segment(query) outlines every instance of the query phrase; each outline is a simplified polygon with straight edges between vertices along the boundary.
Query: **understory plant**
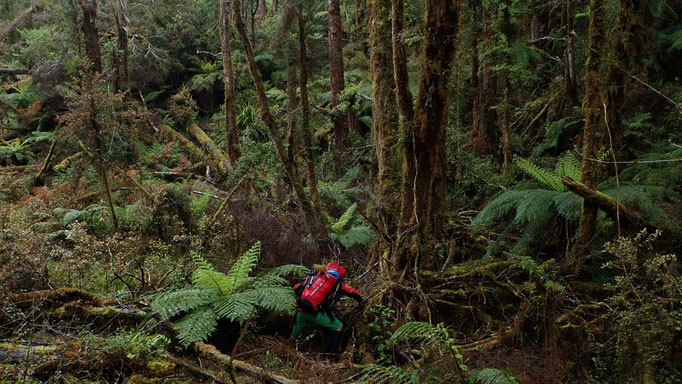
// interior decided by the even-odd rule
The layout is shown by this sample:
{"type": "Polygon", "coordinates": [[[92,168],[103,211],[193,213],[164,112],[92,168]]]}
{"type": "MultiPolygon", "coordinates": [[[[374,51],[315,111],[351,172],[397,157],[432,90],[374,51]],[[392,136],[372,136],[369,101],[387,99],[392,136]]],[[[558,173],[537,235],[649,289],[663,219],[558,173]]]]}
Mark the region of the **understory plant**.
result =
{"type": "Polygon", "coordinates": [[[387,342],[388,347],[394,348],[401,344],[408,344],[411,349],[402,354],[407,357],[411,364],[409,368],[393,365],[370,364],[363,367],[363,374],[358,382],[364,384],[382,384],[386,383],[397,384],[446,383],[497,384],[519,384],[510,372],[490,368],[470,371],[464,363],[464,358],[460,352],[452,335],[453,331],[443,323],[435,324],[417,321],[406,323],[396,330],[387,342]],[[415,343],[422,349],[417,354],[420,359],[416,360],[412,355],[414,351],[414,344],[408,343],[415,343]]]}
{"type": "Polygon", "coordinates": [[[155,295],[151,302],[152,312],[164,319],[171,319],[175,321],[179,341],[182,346],[187,346],[194,342],[206,340],[216,329],[218,320],[224,318],[236,322],[243,323],[256,315],[258,307],[273,313],[292,313],[296,306],[293,292],[284,276],[289,275],[299,276],[308,271],[305,267],[298,265],[284,265],[261,273],[256,276],[249,276],[259,259],[262,245],[258,242],[236,260],[227,274],[220,272],[196,252],[190,253],[196,268],[192,275],[192,285],[176,290],[155,295]]]}
{"type": "MultiPolygon", "coordinates": [[[[567,190],[561,181],[564,176],[580,181],[580,163],[572,153],[568,152],[557,161],[554,171],[548,171],[521,157],[515,156],[514,161],[517,166],[537,181],[543,184],[544,188],[506,190],[490,201],[473,220],[474,227],[485,228],[500,220],[506,220],[507,224],[492,246],[488,250],[488,256],[498,251],[501,244],[511,234],[520,233],[520,237],[511,250],[511,254],[529,255],[532,244],[544,235],[548,228],[552,228],[557,219],[564,220],[570,225],[577,222],[580,216],[581,197],[567,190]]],[[[666,228],[674,229],[668,216],[655,202],[673,197],[677,194],[667,187],[651,185],[643,185],[632,182],[620,182],[610,179],[600,184],[598,189],[605,194],[619,201],[628,207],[639,211],[643,217],[666,228]]],[[[600,222],[604,223],[604,213],[600,214],[600,222]]]]}

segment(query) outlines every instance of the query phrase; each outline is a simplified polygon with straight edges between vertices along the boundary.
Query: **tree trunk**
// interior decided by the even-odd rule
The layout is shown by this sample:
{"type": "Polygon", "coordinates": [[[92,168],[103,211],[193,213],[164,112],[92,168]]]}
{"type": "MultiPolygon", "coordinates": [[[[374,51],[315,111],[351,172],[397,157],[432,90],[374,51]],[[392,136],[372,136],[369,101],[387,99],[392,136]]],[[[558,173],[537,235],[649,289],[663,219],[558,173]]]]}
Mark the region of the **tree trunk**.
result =
{"type": "Polygon", "coordinates": [[[469,136],[470,144],[474,152],[480,155],[488,155],[492,154],[499,159],[499,136],[497,128],[497,115],[493,107],[496,101],[497,85],[497,78],[492,74],[490,58],[480,62],[478,57],[479,51],[488,49],[492,37],[491,22],[488,9],[481,5],[481,20],[482,28],[480,32],[482,41],[474,39],[472,70],[477,70],[474,74],[475,78],[472,82],[475,86],[472,129],[469,136]]]}
{"type": "MultiPolygon", "coordinates": [[[[378,169],[378,182],[375,188],[379,200],[378,205],[378,216],[383,231],[388,234],[394,234],[397,228],[401,181],[401,154],[398,135],[398,114],[396,97],[392,45],[392,26],[391,21],[392,4],[391,0],[368,0],[367,7],[369,17],[368,24],[369,28],[370,60],[371,79],[373,84],[372,93],[372,133],[376,150],[378,169]]],[[[389,244],[382,243],[380,253],[390,252],[389,244]]],[[[400,34],[396,39],[403,39],[400,34]]],[[[400,3],[404,0],[393,0],[400,3]]]]}
{"type": "Polygon", "coordinates": [[[240,155],[239,150],[239,143],[237,122],[236,117],[234,73],[232,61],[230,41],[230,12],[228,9],[227,0],[220,0],[220,6],[221,16],[220,21],[221,43],[224,81],[224,92],[225,122],[227,144],[227,153],[230,164],[233,167],[240,155]]]}
{"type": "Polygon", "coordinates": [[[30,16],[35,12],[42,10],[42,7],[32,4],[29,8],[20,13],[15,19],[6,26],[0,30],[0,40],[3,39],[13,31],[14,29],[23,27],[30,20],[30,16]]]}
{"type": "Polygon", "coordinates": [[[266,1],[264,0],[258,0],[258,7],[256,13],[256,20],[259,22],[263,20],[267,15],[268,11],[266,1]]]}
{"type": "MultiPolygon", "coordinates": [[[[406,131],[406,147],[413,147],[411,152],[406,148],[403,173],[404,187],[409,187],[408,191],[403,191],[403,201],[399,229],[400,236],[407,235],[405,244],[401,246],[394,260],[394,266],[398,272],[412,266],[416,261],[420,242],[438,238],[442,232],[442,216],[446,169],[446,125],[450,94],[450,79],[458,17],[457,0],[426,0],[425,30],[418,95],[413,118],[406,131]]],[[[411,100],[404,100],[404,93],[399,90],[400,110],[406,109],[411,100]]],[[[400,84],[404,79],[396,78],[396,86],[406,87],[408,83],[400,84]]]]}
{"type": "MultiPolygon", "coordinates": [[[[307,66],[308,61],[307,56],[305,25],[305,20],[303,14],[303,5],[298,5],[298,23],[299,29],[298,33],[299,45],[299,68],[300,74],[299,79],[299,83],[301,102],[301,129],[304,148],[303,148],[307,177],[313,203],[317,210],[321,212],[320,197],[317,185],[312,141],[313,133],[310,127],[310,108],[308,92],[308,79],[307,75],[308,71],[307,66]]],[[[320,213],[318,217],[322,217],[320,213]]]]}
{"type": "Polygon", "coordinates": [[[275,15],[278,9],[278,0],[273,0],[272,3],[272,14],[275,15]]]}
{"type": "Polygon", "coordinates": [[[614,199],[592,188],[587,187],[586,185],[570,178],[571,177],[563,176],[562,181],[563,185],[570,191],[582,197],[583,199],[600,208],[614,218],[622,217],[629,222],[635,224],[641,222],[641,214],[626,207],[621,203],[614,199]]]}
{"type": "Polygon", "coordinates": [[[77,0],[83,12],[84,17],[82,27],[85,42],[86,56],[90,63],[92,70],[98,73],[102,71],[102,66],[101,51],[98,32],[97,21],[97,0],[77,0]]]}
{"type": "Polygon", "coordinates": [[[117,38],[118,48],[118,62],[120,66],[118,77],[119,90],[128,91],[130,87],[129,58],[128,39],[129,20],[127,16],[127,0],[117,0],[117,11],[115,18],[118,34],[117,38]]]}
{"type": "Polygon", "coordinates": [[[504,105],[502,129],[502,140],[503,166],[504,172],[509,173],[511,164],[511,139],[510,116],[510,83],[508,78],[504,78],[504,105]]]}
{"type": "Polygon", "coordinates": [[[317,238],[316,240],[322,244],[328,240],[326,226],[322,218],[315,214],[315,210],[310,200],[305,192],[301,179],[294,164],[293,160],[289,158],[284,146],[274,119],[271,113],[269,104],[260,72],[255,62],[253,49],[245,28],[241,18],[241,4],[240,0],[233,0],[233,22],[244,47],[249,69],[255,85],[257,94],[260,115],[262,120],[268,128],[275,146],[276,151],[279,157],[289,181],[306,218],[310,230],[317,238]]]}
{"type": "MultiPolygon", "coordinates": [[[[340,0],[327,0],[327,9],[329,17],[329,57],[331,88],[332,108],[337,108],[340,103],[340,93],[345,89],[343,55],[342,49],[343,43],[343,35],[340,11],[340,0]]],[[[333,117],[333,130],[336,144],[340,149],[345,147],[347,131],[346,116],[338,111],[334,111],[333,117]]]]}
{"type": "MultiPolygon", "coordinates": [[[[605,35],[604,4],[603,0],[591,0],[590,7],[589,38],[589,45],[585,78],[585,95],[582,108],[586,118],[583,136],[583,157],[581,171],[581,180],[588,188],[596,190],[601,174],[601,165],[597,162],[589,159],[599,159],[598,152],[603,143],[603,133],[602,99],[601,95],[602,89],[600,54],[605,53],[605,35]]],[[[589,245],[595,234],[596,217],[598,206],[584,199],[582,205],[578,236],[578,244],[583,247],[589,245]]]]}
{"type": "Polygon", "coordinates": [[[567,42],[565,66],[565,73],[564,77],[566,93],[570,106],[574,106],[578,103],[577,88],[577,81],[575,71],[575,48],[573,28],[573,20],[575,16],[574,5],[574,0],[566,0],[566,10],[567,42]]]}

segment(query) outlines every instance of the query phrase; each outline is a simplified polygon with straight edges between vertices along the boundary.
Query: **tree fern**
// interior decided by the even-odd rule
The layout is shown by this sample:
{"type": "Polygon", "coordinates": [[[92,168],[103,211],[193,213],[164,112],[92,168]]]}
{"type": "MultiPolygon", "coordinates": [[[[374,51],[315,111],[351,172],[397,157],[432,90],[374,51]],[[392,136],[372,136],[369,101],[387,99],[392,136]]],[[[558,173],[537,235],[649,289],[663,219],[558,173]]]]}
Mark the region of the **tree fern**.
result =
{"type": "Polygon", "coordinates": [[[338,241],[344,248],[349,249],[359,245],[365,245],[369,244],[374,240],[375,232],[368,226],[363,224],[363,217],[357,213],[357,204],[353,202],[342,215],[331,227],[330,238],[335,241],[338,241]]]}
{"type": "Polygon", "coordinates": [[[152,296],[151,310],[165,319],[180,316],[175,323],[179,332],[178,338],[181,345],[186,346],[193,342],[206,340],[216,328],[218,320],[223,318],[242,323],[252,317],[258,308],[276,312],[293,312],[296,306],[293,292],[284,276],[292,274],[299,276],[308,271],[304,266],[286,265],[265,271],[254,277],[248,276],[259,260],[261,245],[257,242],[235,262],[227,275],[218,271],[202,257],[198,253],[192,252],[191,256],[196,268],[192,275],[193,286],[152,296]]]}
{"type": "Polygon", "coordinates": [[[506,370],[502,371],[497,369],[491,368],[487,368],[480,370],[470,371],[467,378],[470,384],[518,384],[518,382],[512,374],[506,370]]]}

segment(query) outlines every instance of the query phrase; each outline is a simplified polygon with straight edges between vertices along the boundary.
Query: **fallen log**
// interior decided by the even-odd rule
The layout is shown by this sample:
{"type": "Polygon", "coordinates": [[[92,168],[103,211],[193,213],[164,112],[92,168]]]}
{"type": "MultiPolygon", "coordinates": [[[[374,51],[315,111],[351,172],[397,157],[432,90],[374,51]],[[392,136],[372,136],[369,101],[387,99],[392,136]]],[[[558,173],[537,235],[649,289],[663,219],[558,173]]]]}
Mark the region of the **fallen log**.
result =
{"type": "Polygon", "coordinates": [[[32,71],[25,69],[4,68],[3,68],[0,68],[0,74],[17,75],[32,74],[32,71]]]}
{"type": "MultiPolygon", "coordinates": [[[[166,124],[162,124],[157,127],[160,129],[178,142],[183,149],[187,151],[188,154],[192,161],[196,163],[200,163],[208,165],[213,165],[212,160],[206,156],[202,150],[190,140],[182,134],[178,132],[166,124]]],[[[217,171],[220,172],[220,168],[216,164],[217,171]]]]}
{"type": "Polygon", "coordinates": [[[39,11],[43,8],[32,3],[31,7],[25,10],[21,13],[11,22],[4,27],[5,28],[0,29],[0,39],[4,38],[16,28],[22,27],[26,24],[28,20],[30,15],[35,12],[39,11]]]}
{"type": "Polygon", "coordinates": [[[199,142],[206,153],[210,156],[212,160],[218,167],[220,172],[224,175],[230,174],[231,168],[228,157],[220,150],[209,136],[195,123],[190,123],[188,126],[187,131],[199,142]]]}
{"type": "Polygon", "coordinates": [[[622,218],[633,224],[642,222],[642,216],[637,212],[628,208],[621,203],[599,191],[589,188],[584,184],[565,175],[562,179],[563,185],[570,191],[577,194],[590,203],[596,205],[608,214],[615,218],[616,217],[622,218]]]}
{"type": "MultiPolygon", "coordinates": [[[[198,356],[209,360],[224,367],[229,370],[235,370],[246,375],[254,377],[267,383],[280,384],[300,384],[299,382],[269,373],[263,369],[255,366],[243,361],[233,359],[229,356],[221,353],[215,346],[201,342],[195,342],[188,348],[198,354],[198,356]]],[[[174,324],[167,320],[161,319],[159,316],[155,316],[161,328],[175,336],[179,333],[175,328],[174,324]]]]}

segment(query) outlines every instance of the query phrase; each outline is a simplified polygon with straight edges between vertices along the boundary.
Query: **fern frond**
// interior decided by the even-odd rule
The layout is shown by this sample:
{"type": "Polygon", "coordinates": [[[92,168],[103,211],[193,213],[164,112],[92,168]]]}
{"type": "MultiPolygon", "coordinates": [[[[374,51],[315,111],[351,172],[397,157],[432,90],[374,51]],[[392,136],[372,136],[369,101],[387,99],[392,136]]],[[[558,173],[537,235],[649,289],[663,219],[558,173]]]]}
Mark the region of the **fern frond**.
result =
{"type": "Polygon", "coordinates": [[[357,382],[361,384],[410,384],[416,381],[412,378],[410,374],[401,368],[396,366],[391,366],[387,367],[379,365],[371,364],[363,367],[363,375],[357,382]]]}
{"type": "Polygon", "coordinates": [[[213,266],[197,253],[192,251],[191,256],[195,264],[196,268],[192,275],[192,281],[197,286],[211,289],[222,295],[229,293],[227,290],[229,283],[226,276],[222,273],[215,270],[213,266]]]}
{"type": "Polygon", "coordinates": [[[180,313],[191,311],[203,305],[210,303],[216,297],[213,291],[200,287],[190,287],[179,290],[161,293],[153,296],[151,300],[151,306],[152,312],[161,316],[162,318],[167,319],[180,313]]]}
{"type": "Polygon", "coordinates": [[[425,345],[430,345],[442,343],[446,341],[443,336],[443,331],[436,325],[425,322],[414,321],[403,324],[391,337],[388,341],[387,344],[392,346],[399,342],[409,340],[413,340],[425,345]]]}
{"type": "Polygon", "coordinates": [[[283,286],[275,287],[271,286],[262,288],[258,287],[254,289],[242,292],[239,295],[249,301],[254,303],[258,306],[270,311],[277,312],[286,312],[291,313],[297,308],[293,291],[289,286],[283,286]]]}
{"type": "Polygon", "coordinates": [[[482,228],[491,224],[495,221],[503,217],[518,206],[519,202],[523,200],[527,195],[527,191],[507,190],[491,201],[477,214],[473,220],[473,226],[477,228],[482,228]]]}
{"type": "Polygon", "coordinates": [[[240,287],[246,278],[257,263],[260,256],[261,248],[261,243],[258,241],[236,261],[228,273],[226,279],[225,284],[223,287],[226,293],[233,293],[240,287]]]}
{"type": "Polygon", "coordinates": [[[207,306],[202,306],[189,313],[175,323],[175,325],[178,331],[178,340],[182,346],[187,346],[192,343],[198,341],[205,341],[208,337],[217,327],[217,318],[216,314],[211,307],[206,305],[207,306]]]}
{"type": "Polygon", "coordinates": [[[560,177],[541,168],[534,164],[528,160],[521,157],[517,155],[514,155],[513,159],[517,166],[534,178],[550,187],[552,190],[559,191],[563,191],[565,190],[560,177]]]}
{"type": "Polygon", "coordinates": [[[225,317],[233,321],[236,321],[242,323],[249,319],[255,308],[255,303],[253,302],[253,298],[240,293],[238,294],[233,294],[225,297],[217,301],[213,304],[213,308],[218,317],[221,318],[225,317]]]}
{"type": "Polygon", "coordinates": [[[558,161],[555,170],[555,174],[560,178],[564,176],[568,176],[575,180],[581,180],[581,164],[579,160],[569,151],[564,154],[558,161]]]}
{"type": "Polygon", "coordinates": [[[357,203],[353,203],[342,215],[337,222],[332,225],[332,230],[337,233],[343,231],[349,223],[353,217],[357,208],[357,203]]]}
{"type": "Polygon", "coordinates": [[[481,370],[470,371],[468,374],[468,380],[470,384],[518,384],[518,382],[512,374],[506,370],[502,371],[492,368],[486,368],[481,370]]]}
{"type": "Polygon", "coordinates": [[[346,249],[350,249],[356,246],[361,245],[367,245],[373,242],[375,236],[375,232],[368,226],[363,225],[361,226],[353,226],[342,232],[337,234],[333,233],[331,234],[332,240],[338,240],[346,249]]]}
{"type": "Polygon", "coordinates": [[[269,271],[268,273],[273,275],[282,277],[287,276],[293,276],[299,278],[306,274],[310,269],[302,265],[292,264],[286,264],[288,265],[283,265],[275,268],[269,271]]]}

